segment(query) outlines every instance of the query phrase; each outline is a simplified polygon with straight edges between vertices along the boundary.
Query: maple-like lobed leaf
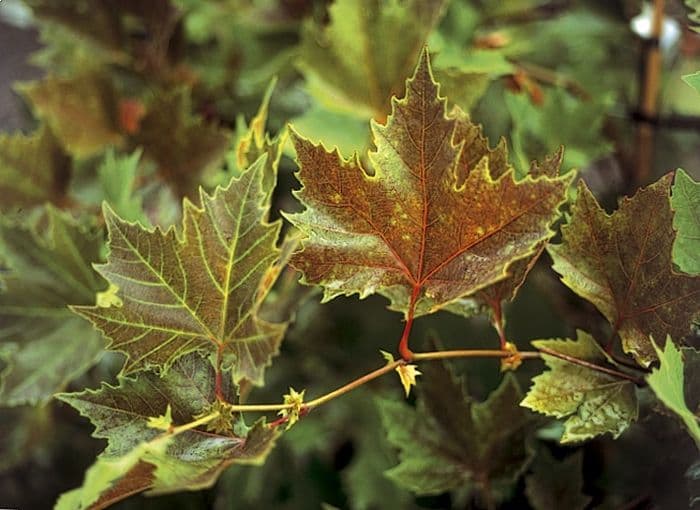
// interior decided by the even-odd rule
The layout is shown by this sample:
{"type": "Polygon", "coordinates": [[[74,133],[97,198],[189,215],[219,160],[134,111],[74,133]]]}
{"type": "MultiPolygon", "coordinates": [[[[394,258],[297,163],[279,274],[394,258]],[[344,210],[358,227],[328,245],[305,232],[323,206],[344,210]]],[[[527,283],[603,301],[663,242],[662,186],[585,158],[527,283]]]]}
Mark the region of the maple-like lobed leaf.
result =
{"type": "MultiPolygon", "coordinates": [[[[564,424],[564,433],[561,439],[562,443],[582,441],[609,432],[616,438],[637,418],[637,400],[634,384],[627,380],[621,380],[614,377],[558,358],[544,353],[543,357],[550,370],[535,377],[532,385],[521,405],[540,413],[558,418],[567,418],[564,424]]],[[[583,331],[578,331],[577,340],[537,340],[532,342],[535,347],[544,348],[585,361],[600,364],[605,364],[607,357],[591,336],[583,331]]]]}
{"type": "Polygon", "coordinates": [[[700,183],[696,182],[682,169],[677,169],[675,176],[671,199],[671,205],[674,212],[673,221],[673,226],[676,231],[676,235],[672,248],[673,261],[683,272],[694,275],[700,275],[700,183]]]}
{"type": "Polygon", "coordinates": [[[357,293],[362,297],[378,292],[391,299],[391,308],[407,312],[415,305],[417,315],[429,313],[508,276],[508,267],[515,261],[531,255],[554,234],[550,228],[564,199],[570,177],[527,177],[517,182],[502,150],[491,151],[459,115],[455,118],[445,115],[445,100],[439,97],[425,50],[413,76],[406,81],[406,98],[393,101],[392,112],[385,125],[372,124],[376,150],[369,154],[373,173],[362,167],[358,157],[344,161],[337,152],[332,153],[292,133],[300,168],[298,176],[304,187],[295,194],[307,210],[287,216],[307,237],[302,242],[303,250],[292,258],[292,264],[304,273],[304,282],[324,286],[324,299],[357,293]]]}
{"type": "Polygon", "coordinates": [[[560,461],[556,460],[548,451],[542,448],[533,463],[533,472],[527,476],[525,492],[529,502],[535,510],[549,510],[555,508],[564,508],[568,510],[584,510],[593,499],[583,493],[583,451],[581,450],[560,461]]]}
{"type": "Polygon", "coordinates": [[[303,31],[299,66],[306,79],[307,88],[325,108],[367,118],[383,118],[388,109],[390,97],[400,92],[404,79],[410,72],[432,28],[442,16],[446,4],[445,0],[417,0],[378,2],[374,0],[337,0],[329,8],[330,23],[322,26],[307,25],[303,31]],[[387,33],[402,34],[401,44],[385,44],[381,37],[387,33]]]}
{"type": "Polygon", "coordinates": [[[689,333],[692,320],[700,311],[700,278],[676,273],[672,267],[673,217],[670,202],[670,187],[673,174],[668,174],[655,183],[620,201],[618,210],[609,215],[599,205],[583,181],[579,183],[577,200],[573,206],[570,221],[562,227],[563,243],[547,248],[554,261],[553,267],[562,277],[562,282],[582,297],[592,302],[610,322],[621,338],[624,351],[633,354],[641,364],[647,365],[657,357],[649,336],[662,343],[668,335],[679,341],[689,333]]]}
{"type": "Polygon", "coordinates": [[[30,101],[38,117],[44,120],[51,128],[55,135],[69,152],[79,157],[88,157],[96,154],[109,145],[119,145],[123,143],[123,137],[118,125],[117,104],[117,94],[109,77],[103,73],[96,71],[87,71],[73,77],[67,78],[56,76],[49,76],[41,81],[21,85],[20,90],[30,101]]]}
{"type": "Polygon", "coordinates": [[[499,387],[483,402],[475,402],[465,393],[461,383],[443,361],[426,365],[423,382],[418,388],[419,398],[417,408],[413,409],[399,402],[379,401],[380,410],[389,441],[399,449],[400,464],[388,471],[387,475],[398,484],[418,494],[435,494],[449,490],[465,488],[487,492],[493,498],[502,489],[512,485],[523,472],[533,455],[529,438],[530,415],[516,405],[522,396],[517,383],[511,374],[507,375],[499,387]]]}
{"type": "Polygon", "coordinates": [[[26,207],[40,205],[48,201],[58,203],[64,198],[69,182],[71,167],[71,160],[61,147],[56,138],[45,125],[30,135],[16,134],[12,135],[0,134],[0,197],[0,211],[8,212],[26,207]]]}
{"type": "Polygon", "coordinates": [[[0,219],[0,256],[8,269],[0,276],[0,356],[8,365],[0,372],[0,403],[5,405],[34,404],[45,400],[95,363],[104,346],[99,333],[69,311],[68,305],[90,305],[95,303],[97,293],[106,287],[106,283],[90,266],[101,259],[101,251],[104,245],[102,231],[87,227],[49,205],[37,222],[0,219]]]}
{"type": "MultiPolygon", "coordinates": [[[[224,469],[233,463],[254,464],[262,462],[272,447],[279,433],[258,421],[244,437],[236,437],[231,430],[228,434],[214,433],[196,428],[169,437],[151,426],[154,417],[169,408],[172,425],[176,427],[194,421],[197,416],[208,413],[216,401],[214,368],[209,360],[194,352],[177,360],[168,372],[162,376],[152,371],[141,372],[134,378],[120,377],[118,387],[104,383],[100,389],[58,395],[58,398],[70,404],[95,425],[94,437],[108,439],[108,446],[95,465],[97,469],[109,468],[110,464],[122,465],[122,470],[113,472],[109,484],[99,486],[99,491],[90,485],[90,470],[83,488],[77,490],[82,498],[99,496],[101,503],[86,508],[102,508],[134,493],[149,489],[154,493],[201,489],[212,485],[224,469]],[[154,453],[152,447],[161,441],[166,443],[154,453]]],[[[236,399],[236,389],[228,376],[223,381],[222,393],[230,402],[236,399]]],[[[70,501],[77,495],[69,493],[63,497],[70,501]]]]}
{"type": "Polygon", "coordinates": [[[134,144],[142,146],[145,155],[157,163],[159,173],[170,185],[178,196],[196,197],[198,187],[207,171],[217,167],[223,160],[231,138],[228,132],[216,126],[204,123],[204,119],[192,112],[190,92],[185,88],[159,93],[148,106],[146,114],[141,120],[139,130],[131,137],[134,144]]]}
{"type": "Polygon", "coordinates": [[[110,348],[124,352],[128,358],[122,372],[127,373],[154,366],[167,370],[175,359],[191,351],[215,352],[222,345],[223,366],[232,367],[236,381],[245,378],[261,385],[264,368],[278,349],[287,324],[272,324],[261,319],[256,315],[262,298],[257,289],[280,253],[276,245],[281,223],[267,223],[266,195],[260,186],[266,157],[262,156],[247,172],[224,188],[217,188],[212,197],[201,191],[202,209],[185,200],[182,232],[180,236],[173,227],[164,232],[159,229],[148,230],[120,219],[107,207],[104,214],[109,233],[109,261],[96,269],[111,283],[117,286],[121,306],[101,307],[74,307],[76,311],[90,320],[111,340],[110,348]]]}

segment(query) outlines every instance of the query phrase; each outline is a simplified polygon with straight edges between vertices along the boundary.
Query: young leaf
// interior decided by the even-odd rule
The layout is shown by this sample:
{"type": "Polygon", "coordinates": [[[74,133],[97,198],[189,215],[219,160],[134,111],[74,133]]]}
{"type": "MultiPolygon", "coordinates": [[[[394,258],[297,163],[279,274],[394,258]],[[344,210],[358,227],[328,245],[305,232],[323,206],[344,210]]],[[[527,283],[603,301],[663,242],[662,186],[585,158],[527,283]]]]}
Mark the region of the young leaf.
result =
{"type": "Polygon", "coordinates": [[[330,22],[322,27],[310,25],[303,31],[300,68],[306,79],[308,89],[326,108],[368,118],[383,118],[388,110],[390,97],[401,91],[403,81],[411,70],[430,31],[440,18],[446,2],[442,0],[411,0],[401,3],[394,0],[387,2],[376,2],[372,0],[336,0],[329,9],[330,22]],[[388,33],[401,34],[401,44],[385,44],[383,37],[388,33]]]}
{"type": "Polygon", "coordinates": [[[676,232],[676,236],[673,245],[673,260],[683,272],[695,275],[700,275],[700,183],[696,182],[682,169],[677,169],[675,177],[675,181],[672,189],[671,206],[674,212],[673,221],[673,226],[676,232]]]}
{"type": "Polygon", "coordinates": [[[548,510],[556,508],[571,510],[584,510],[592,498],[583,494],[583,454],[581,450],[561,461],[557,461],[546,449],[542,448],[533,463],[533,473],[527,476],[525,492],[534,510],[548,510]]]}
{"type": "MultiPolygon", "coordinates": [[[[634,385],[631,381],[617,379],[612,376],[545,354],[544,359],[550,370],[533,378],[533,384],[521,405],[538,412],[558,418],[567,418],[564,424],[564,433],[561,439],[562,443],[577,442],[606,433],[610,433],[617,438],[637,416],[637,400],[634,385]]],[[[535,347],[548,349],[583,360],[603,365],[607,358],[593,338],[583,331],[578,331],[577,340],[538,340],[531,342],[535,347]]]]}
{"type": "Polygon", "coordinates": [[[358,157],[346,161],[296,135],[294,141],[300,168],[298,176],[304,187],[296,194],[307,210],[288,217],[308,238],[302,242],[303,250],[293,257],[292,264],[304,273],[306,282],[323,286],[325,300],[358,292],[362,298],[377,291],[391,300],[393,309],[407,312],[408,317],[433,312],[449,303],[506,277],[510,263],[534,253],[539,244],[552,236],[550,226],[557,216],[570,178],[528,177],[516,183],[500,152],[491,160],[489,150],[475,137],[459,139],[462,129],[456,131],[460,120],[445,115],[445,100],[438,97],[438,86],[433,79],[427,54],[425,50],[413,76],[406,83],[406,98],[393,101],[393,110],[385,125],[372,124],[376,150],[368,155],[374,167],[371,174],[361,166],[358,157]]]}
{"type": "Polygon", "coordinates": [[[235,380],[246,378],[258,384],[262,382],[264,368],[279,347],[286,325],[269,323],[257,317],[262,296],[258,289],[268,270],[278,258],[276,244],[280,223],[267,223],[266,195],[261,188],[262,172],[267,157],[263,156],[237,180],[233,180],[227,188],[218,188],[212,197],[201,191],[202,209],[185,200],[182,234],[171,228],[167,231],[148,230],[120,219],[107,207],[105,211],[110,251],[107,264],[98,267],[98,271],[118,289],[121,306],[101,307],[75,307],[76,311],[90,320],[111,339],[110,349],[123,351],[129,357],[122,372],[127,373],[153,366],[168,368],[176,358],[193,351],[220,352],[224,367],[232,367],[235,380]]]}
{"type": "MultiPolygon", "coordinates": [[[[660,363],[659,368],[654,368],[647,378],[649,385],[659,399],[682,419],[688,431],[700,449],[700,418],[689,409],[684,396],[684,362],[681,349],[680,351],[668,338],[663,351],[654,344],[660,363]]],[[[693,352],[697,357],[696,352],[686,348],[686,354],[693,352]]]]}
{"type": "Polygon", "coordinates": [[[506,376],[499,388],[490,395],[486,402],[474,403],[464,392],[460,381],[456,380],[446,364],[441,362],[426,365],[423,382],[418,389],[420,397],[415,410],[399,402],[385,400],[379,402],[382,419],[390,442],[399,449],[400,464],[387,472],[388,476],[400,485],[418,494],[434,494],[464,487],[487,492],[489,497],[497,496],[491,493],[512,485],[530,461],[532,454],[528,439],[529,414],[516,405],[522,396],[515,379],[510,375],[506,376]]]}
{"type": "Polygon", "coordinates": [[[263,175],[262,187],[270,197],[277,181],[277,170],[279,162],[287,137],[286,129],[280,133],[272,140],[265,130],[268,116],[269,104],[276,83],[274,79],[266,90],[263,100],[255,117],[251,121],[247,129],[244,124],[237,129],[241,131],[234,153],[230,152],[227,156],[228,169],[235,169],[234,175],[239,175],[261,156],[267,153],[267,160],[263,175]]]}
{"type": "Polygon", "coordinates": [[[191,101],[189,92],[184,88],[173,91],[159,94],[149,106],[146,115],[142,118],[139,131],[133,137],[134,142],[143,147],[145,155],[155,161],[158,165],[160,173],[178,195],[192,197],[196,196],[197,187],[201,182],[203,173],[221,163],[231,139],[227,132],[213,125],[206,125],[202,118],[191,113],[191,101]]]}
{"type": "Polygon", "coordinates": [[[22,85],[21,90],[31,102],[39,118],[44,119],[67,150],[79,157],[87,157],[95,154],[108,145],[119,145],[123,140],[118,126],[117,103],[117,96],[110,79],[105,75],[98,72],[88,72],[69,78],[50,76],[38,82],[22,85]]]}
{"type": "MultiPolygon", "coordinates": [[[[119,385],[115,387],[105,384],[98,390],[86,390],[79,393],[62,394],[57,397],[68,403],[93,422],[96,428],[93,436],[108,439],[108,446],[95,465],[95,471],[100,471],[114,465],[121,465],[122,469],[111,474],[109,484],[100,484],[97,489],[89,483],[92,476],[89,471],[83,488],[78,490],[82,498],[99,496],[112,503],[132,494],[149,489],[155,493],[198,489],[211,486],[225,468],[234,463],[255,464],[262,462],[273,445],[278,433],[258,421],[245,438],[236,436],[231,432],[224,434],[192,429],[169,436],[149,426],[155,414],[162,413],[169,405],[175,431],[184,424],[193,422],[198,415],[206,414],[216,400],[214,384],[215,374],[211,362],[195,353],[178,359],[163,377],[153,372],[141,372],[135,379],[120,377],[119,385]],[[167,442],[155,453],[150,449],[160,441],[167,442]],[[148,445],[148,452],[144,452],[144,445],[148,445]]],[[[229,401],[235,401],[235,390],[230,377],[224,377],[223,394],[229,401]]],[[[63,497],[70,502],[77,496],[71,492],[63,497]]],[[[97,504],[96,508],[104,508],[107,504],[97,504]]],[[[93,508],[89,505],[77,508],[93,508]]]]}
{"type": "Polygon", "coordinates": [[[86,229],[67,215],[49,206],[46,210],[45,229],[11,222],[7,220],[0,221],[0,255],[9,270],[0,275],[0,340],[10,347],[2,356],[10,364],[1,374],[0,403],[7,405],[32,404],[46,399],[92,365],[103,349],[100,334],[69,311],[68,305],[91,305],[95,303],[97,293],[106,288],[106,283],[90,266],[101,259],[100,253],[104,244],[101,231],[86,229]]]}
{"type": "Polygon", "coordinates": [[[562,282],[582,297],[590,301],[604,314],[620,337],[625,352],[632,353],[640,363],[647,365],[657,357],[649,338],[651,334],[658,343],[669,335],[679,340],[689,333],[692,318],[698,314],[698,298],[700,294],[700,278],[675,273],[672,269],[671,255],[674,237],[669,192],[673,174],[668,174],[652,185],[621,201],[618,210],[609,215],[600,207],[582,180],[579,184],[577,201],[572,208],[572,215],[567,225],[562,228],[563,244],[547,247],[554,261],[553,268],[562,275],[562,282]]]}
{"type": "Polygon", "coordinates": [[[29,136],[20,134],[10,135],[0,134],[0,197],[0,211],[7,212],[25,207],[40,205],[47,201],[58,203],[65,195],[69,181],[71,166],[71,161],[47,127],[43,127],[29,136]]]}

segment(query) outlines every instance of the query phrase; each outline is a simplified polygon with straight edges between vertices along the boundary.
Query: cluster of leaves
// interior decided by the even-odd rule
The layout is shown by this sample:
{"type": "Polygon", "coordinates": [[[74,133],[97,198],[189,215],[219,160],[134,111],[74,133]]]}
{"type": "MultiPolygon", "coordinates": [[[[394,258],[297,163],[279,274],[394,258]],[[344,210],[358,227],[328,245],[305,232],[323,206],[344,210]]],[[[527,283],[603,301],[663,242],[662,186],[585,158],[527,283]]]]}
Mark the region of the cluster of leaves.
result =
{"type": "MultiPolygon", "coordinates": [[[[574,170],[610,153],[612,144],[601,135],[612,84],[622,98],[624,65],[600,79],[597,67],[629,42],[623,26],[594,10],[574,7],[552,20],[528,20],[526,14],[546,1],[504,2],[488,7],[477,2],[337,0],[330,5],[187,0],[148,2],[30,2],[47,46],[34,59],[49,72],[44,79],[18,87],[40,123],[32,134],[0,135],[0,282],[0,401],[13,445],[2,446],[2,470],[26,460],[29,429],[46,438],[56,397],[89,419],[107,446],[86,473],[82,486],[60,496],[56,509],[103,508],[143,490],[153,495],[218,486],[223,498],[247,485],[261,490],[240,496],[261,505],[264,479],[279,477],[279,459],[316,455],[346,433],[358,452],[341,476],[354,508],[378,508],[386,494],[407,509],[420,497],[444,497],[436,505],[491,507],[520,498],[536,510],[567,501],[567,508],[584,508],[592,499],[583,492],[582,453],[562,455],[542,438],[574,444],[606,434],[617,438],[639,417],[639,401],[651,400],[685,428],[700,448],[694,369],[700,357],[690,345],[700,310],[700,185],[680,168],[624,199],[608,214],[574,170]],[[274,394],[302,376],[317,391],[347,382],[344,374],[373,366],[379,346],[393,350],[393,333],[374,326],[367,334],[387,334],[387,345],[368,342],[325,356],[338,325],[317,332],[329,300],[349,295],[382,295],[405,320],[398,353],[421,367],[393,361],[407,392],[418,383],[415,406],[366,388],[334,414],[311,418],[280,436],[311,409],[303,391],[288,390],[278,421],[248,420],[245,402],[274,394]],[[445,311],[466,319],[485,315],[500,337],[503,372],[541,355],[548,367],[524,394],[514,374],[507,374],[483,402],[467,393],[454,365],[422,359],[408,344],[431,314],[450,321],[445,311]],[[566,287],[598,309],[607,324],[561,338],[532,340],[535,351],[520,352],[506,333],[504,304],[513,301],[544,252],[566,287]],[[296,157],[300,189],[283,197],[281,170],[294,167],[282,153],[296,157]],[[268,87],[249,126],[242,118],[276,74],[279,80],[268,87]],[[293,127],[268,135],[268,117],[274,109],[273,126],[290,119],[293,127]],[[367,431],[349,428],[348,416],[367,418],[367,431]],[[509,134],[513,155],[503,137],[494,148],[488,141],[500,129],[509,134]],[[550,244],[562,211],[566,210],[558,244],[550,244]],[[605,41],[592,52],[575,38],[605,41]],[[292,349],[267,370],[287,339],[292,349]],[[402,33],[402,44],[386,44],[386,33],[402,33]],[[280,204],[295,211],[277,219],[280,204]],[[565,420],[561,429],[541,415],[565,420]],[[485,131],[474,120],[490,118],[485,131]],[[304,298],[321,288],[322,299],[304,298]]],[[[486,395],[489,384],[469,382],[474,394],[486,395]]]]}

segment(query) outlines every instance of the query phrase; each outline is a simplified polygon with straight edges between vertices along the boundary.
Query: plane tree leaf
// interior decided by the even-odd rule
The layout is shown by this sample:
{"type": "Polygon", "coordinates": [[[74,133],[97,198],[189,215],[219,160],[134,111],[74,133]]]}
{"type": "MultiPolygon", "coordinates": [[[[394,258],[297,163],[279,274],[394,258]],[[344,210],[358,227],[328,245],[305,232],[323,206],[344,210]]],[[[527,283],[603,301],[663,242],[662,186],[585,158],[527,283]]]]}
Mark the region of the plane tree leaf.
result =
{"type": "Polygon", "coordinates": [[[109,254],[107,263],[96,269],[118,289],[119,304],[108,307],[75,307],[76,311],[93,322],[111,341],[110,348],[124,352],[128,357],[123,372],[128,373],[152,366],[167,368],[180,356],[193,351],[205,351],[220,354],[224,366],[232,367],[235,380],[246,378],[258,384],[262,383],[264,367],[278,350],[286,325],[269,323],[258,317],[259,306],[269,286],[260,294],[258,289],[278,257],[276,242],[280,227],[279,222],[267,223],[266,195],[261,188],[262,171],[266,163],[264,155],[237,180],[233,179],[227,188],[217,188],[212,197],[201,191],[201,209],[185,199],[182,232],[178,233],[175,228],[148,230],[120,219],[106,206],[104,214],[109,234],[109,254]]]}
{"type": "Polygon", "coordinates": [[[696,275],[700,274],[700,183],[696,182],[682,169],[677,169],[674,184],[672,189],[671,206],[674,212],[673,224],[676,234],[672,249],[673,261],[685,273],[696,275]]]}
{"type": "Polygon", "coordinates": [[[573,206],[571,218],[562,229],[563,243],[547,247],[554,261],[553,267],[562,277],[562,282],[582,297],[590,301],[605,315],[621,338],[624,351],[633,354],[641,364],[647,365],[657,357],[649,336],[662,343],[669,334],[675,339],[681,339],[689,333],[692,320],[699,312],[700,278],[675,273],[672,266],[673,220],[669,193],[673,174],[668,174],[655,183],[639,191],[631,198],[622,198],[617,211],[609,215],[599,205],[583,181],[579,183],[577,200],[573,206]]]}
{"type": "Polygon", "coordinates": [[[680,417],[692,437],[700,449],[700,417],[690,410],[686,401],[685,392],[685,357],[694,357],[696,361],[700,358],[700,354],[692,349],[678,349],[668,338],[663,350],[655,346],[660,363],[659,367],[653,369],[651,374],[647,376],[647,382],[656,395],[666,406],[680,417]]]}
{"type": "Polygon", "coordinates": [[[439,97],[425,51],[413,76],[406,83],[407,90],[405,99],[395,100],[386,125],[372,124],[376,151],[369,153],[372,169],[363,168],[358,158],[343,160],[337,152],[330,153],[297,135],[293,136],[300,168],[298,176],[304,187],[296,194],[307,210],[287,217],[306,235],[302,250],[292,258],[292,264],[303,272],[306,282],[323,286],[325,299],[357,293],[362,297],[378,292],[389,298],[393,309],[404,311],[409,316],[429,313],[506,277],[511,263],[534,253],[541,242],[551,237],[550,224],[556,220],[570,177],[528,177],[516,182],[501,153],[490,154],[478,137],[462,135],[469,130],[458,129],[460,117],[445,116],[445,100],[439,97]]]}
{"type": "MultiPolygon", "coordinates": [[[[100,389],[58,395],[60,399],[70,404],[95,425],[94,437],[108,439],[107,447],[87,474],[83,487],[65,494],[59,502],[57,508],[103,508],[127,496],[146,490],[156,493],[200,489],[213,485],[222,471],[232,464],[260,464],[272,447],[279,432],[258,421],[243,438],[230,431],[220,432],[182,427],[211,412],[216,399],[214,384],[215,374],[211,362],[196,353],[192,353],[177,360],[163,377],[153,371],[141,372],[134,378],[120,377],[118,387],[103,383],[100,389]],[[167,434],[148,425],[151,419],[164,413],[169,406],[171,412],[172,424],[177,434],[167,434]]],[[[224,378],[223,394],[228,401],[235,401],[236,389],[230,378],[224,378]]]]}
{"type": "Polygon", "coordinates": [[[7,212],[15,211],[22,208],[40,205],[46,202],[60,203],[66,193],[70,177],[71,161],[49,129],[45,126],[30,135],[16,134],[0,134],[0,197],[0,211],[7,212]]]}
{"type": "Polygon", "coordinates": [[[400,464],[387,471],[387,475],[398,484],[420,495],[435,494],[456,489],[464,489],[484,493],[492,500],[512,486],[525,469],[533,455],[529,438],[531,415],[517,405],[522,396],[516,380],[509,374],[485,402],[475,402],[465,393],[462,385],[444,362],[425,365],[423,383],[418,387],[419,399],[415,410],[397,401],[379,400],[379,408],[389,442],[399,449],[400,464]]]}
{"type": "Polygon", "coordinates": [[[546,449],[542,448],[533,463],[532,473],[526,477],[526,485],[525,492],[532,507],[536,510],[548,510],[554,508],[566,508],[572,510],[585,510],[592,498],[583,493],[583,451],[579,451],[562,460],[556,460],[546,449]]]}
{"type": "Polygon", "coordinates": [[[127,221],[138,222],[144,225],[150,224],[143,210],[142,197],[134,192],[136,178],[142,151],[138,150],[127,156],[115,154],[114,150],[110,149],[106,153],[102,162],[96,171],[102,197],[119,216],[127,221]]]}
{"type": "Polygon", "coordinates": [[[446,1],[442,0],[418,0],[378,2],[371,0],[336,0],[329,9],[329,23],[324,26],[309,24],[302,33],[300,68],[306,79],[308,89],[326,108],[366,118],[384,118],[389,108],[391,96],[401,92],[404,78],[410,73],[430,32],[442,15],[446,1]],[[388,33],[401,34],[401,44],[386,44],[383,38],[388,33]]]}
{"type": "Polygon", "coordinates": [[[139,124],[139,130],[132,136],[132,142],[143,147],[144,154],[157,163],[159,172],[179,196],[196,197],[197,186],[202,182],[203,174],[221,164],[230,143],[230,136],[226,131],[214,125],[206,124],[202,118],[192,113],[190,93],[184,87],[176,90],[159,93],[149,105],[146,113],[139,124]]]}
{"type": "MultiPolygon", "coordinates": [[[[532,385],[521,405],[538,412],[558,418],[567,418],[564,424],[564,433],[561,439],[562,443],[582,441],[606,433],[610,433],[617,438],[637,416],[638,409],[634,383],[599,372],[544,353],[543,357],[550,370],[535,377],[532,385]]],[[[598,364],[605,364],[607,358],[594,339],[588,334],[579,330],[577,340],[536,340],[531,343],[539,349],[546,349],[582,360],[598,364]]]]}
{"type": "Polygon", "coordinates": [[[100,254],[104,244],[102,231],[84,227],[69,216],[49,206],[39,225],[21,223],[4,219],[0,221],[0,257],[8,270],[0,275],[0,356],[8,364],[0,374],[0,404],[11,405],[41,402],[63,387],[67,382],[80,375],[95,362],[103,347],[100,334],[69,310],[69,305],[91,305],[95,303],[97,293],[105,289],[106,283],[90,265],[101,260],[100,254]]]}
{"type": "Polygon", "coordinates": [[[31,103],[38,117],[47,123],[65,148],[71,153],[79,157],[86,157],[97,154],[108,145],[120,145],[124,140],[118,124],[118,98],[109,77],[97,71],[88,71],[68,78],[51,75],[40,81],[22,85],[21,90],[31,103]]]}

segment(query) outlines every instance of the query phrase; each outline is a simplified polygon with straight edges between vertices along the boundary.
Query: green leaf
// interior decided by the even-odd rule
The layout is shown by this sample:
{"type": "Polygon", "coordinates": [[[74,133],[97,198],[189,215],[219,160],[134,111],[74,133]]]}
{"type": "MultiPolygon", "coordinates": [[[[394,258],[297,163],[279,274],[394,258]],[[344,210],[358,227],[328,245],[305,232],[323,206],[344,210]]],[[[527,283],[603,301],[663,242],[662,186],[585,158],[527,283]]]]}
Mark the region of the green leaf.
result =
{"type": "Polygon", "coordinates": [[[117,215],[127,221],[134,222],[139,222],[144,225],[148,225],[149,221],[145,216],[142,205],[142,198],[134,193],[136,176],[141,156],[141,150],[134,151],[130,156],[119,156],[111,148],[106,154],[97,171],[99,184],[102,189],[103,198],[117,215]]]}
{"type": "Polygon", "coordinates": [[[592,302],[610,322],[621,338],[624,351],[633,354],[641,364],[647,365],[657,357],[650,340],[650,335],[659,343],[669,335],[679,340],[689,333],[692,320],[699,313],[700,278],[676,273],[672,270],[673,220],[670,197],[670,190],[673,174],[668,174],[655,183],[638,191],[633,197],[621,199],[618,210],[609,215],[599,205],[582,180],[579,184],[577,199],[568,223],[562,227],[563,244],[547,247],[554,261],[553,267],[562,277],[562,282],[582,297],[592,302]]]}
{"type": "Polygon", "coordinates": [[[0,211],[7,212],[18,209],[42,204],[47,201],[59,203],[65,195],[70,177],[71,161],[48,128],[43,127],[31,135],[16,134],[12,135],[0,134],[0,197],[0,211]]]}
{"type": "Polygon", "coordinates": [[[560,461],[555,459],[546,449],[542,448],[533,463],[532,473],[526,477],[526,485],[525,492],[531,505],[534,510],[550,510],[556,508],[561,508],[569,510],[584,510],[591,501],[591,497],[583,494],[583,451],[580,450],[560,461]]]}
{"type": "Polygon", "coordinates": [[[390,97],[402,91],[404,80],[410,73],[431,30],[440,18],[446,2],[442,0],[418,0],[378,2],[371,0],[336,0],[329,9],[330,22],[324,26],[308,24],[302,34],[302,39],[300,68],[306,79],[307,88],[326,108],[365,118],[383,118],[390,108],[390,97]],[[385,34],[401,34],[400,43],[386,45],[385,34]]]}
{"type": "MultiPolygon", "coordinates": [[[[564,433],[561,439],[562,443],[582,441],[601,434],[610,433],[616,438],[637,418],[638,409],[634,384],[544,353],[543,357],[550,370],[533,378],[533,384],[521,405],[538,412],[558,418],[567,418],[564,424],[564,433]]],[[[546,349],[589,362],[597,364],[605,364],[607,358],[593,338],[583,331],[578,331],[577,340],[536,340],[531,343],[539,349],[546,349]]]]}
{"type": "Polygon", "coordinates": [[[149,230],[120,220],[108,206],[104,212],[109,234],[109,262],[96,269],[117,288],[121,306],[101,307],[75,307],[76,311],[90,320],[111,339],[110,349],[123,351],[129,357],[122,372],[129,373],[153,366],[166,369],[180,356],[193,351],[220,352],[225,367],[232,367],[235,380],[247,379],[262,384],[264,368],[278,349],[287,324],[271,324],[257,317],[260,304],[270,286],[259,289],[280,254],[276,246],[280,223],[267,223],[267,196],[260,186],[267,157],[263,156],[237,180],[233,180],[227,188],[217,188],[212,197],[200,191],[202,209],[185,200],[182,233],[178,234],[174,228],[149,230]]]}
{"type": "Polygon", "coordinates": [[[178,196],[196,197],[197,186],[203,181],[203,174],[220,166],[230,143],[230,134],[212,124],[206,124],[201,117],[192,113],[190,93],[187,89],[181,88],[170,92],[160,92],[148,107],[147,112],[140,122],[139,130],[134,134],[133,142],[142,146],[146,156],[157,163],[159,172],[170,185],[178,196]]]}
{"type": "Polygon", "coordinates": [[[0,402],[6,405],[39,402],[48,398],[72,379],[80,375],[95,362],[102,349],[102,338],[93,328],[70,312],[68,305],[90,305],[95,303],[97,292],[106,288],[106,284],[90,266],[101,259],[100,253],[104,245],[101,231],[83,227],[68,215],[48,206],[44,220],[45,226],[28,225],[0,220],[0,255],[10,270],[0,276],[0,340],[4,342],[3,357],[9,365],[1,374],[0,402]]]}
{"type": "MultiPolygon", "coordinates": [[[[684,394],[684,361],[682,351],[675,346],[671,340],[667,339],[663,350],[654,344],[660,363],[660,367],[652,369],[651,374],[646,377],[649,385],[656,395],[666,406],[680,417],[692,437],[700,449],[700,418],[689,409],[684,394]]],[[[697,357],[697,352],[685,348],[686,355],[692,353],[697,357]]]]}
{"type": "Polygon", "coordinates": [[[685,0],[686,5],[690,11],[688,14],[688,17],[691,22],[691,28],[697,32],[700,32],[700,0],[685,0]]]}
{"type": "Polygon", "coordinates": [[[685,82],[695,90],[700,93],[700,71],[694,73],[682,76],[683,81],[685,82]]]}
{"type": "Polygon", "coordinates": [[[567,148],[563,161],[564,168],[583,168],[596,159],[612,152],[612,146],[603,135],[602,129],[605,118],[604,113],[609,110],[611,102],[607,97],[594,103],[573,97],[564,90],[552,89],[547,91],[542,105],[534,105],[526,95],[506,93],[505,102],[513,120],[513,128],[511,136],[514,151],[520,172],[524,174],[532,157],[540,157],[555,151],[562,145],[567,148]],[[585,125],[587,129],[581,129],[580,125],[585,125]]]}
{"type": "MultiPolygon", "coordinates": [[[[135,379],[120,377],[118,386],[114,387],[103,383],[101,389],[58,395],[58,398],[68,403],[93,422],[96,428],[93,436],[109,440],[107,448],[87,475],[83,487],[63,496],[58,508],[92,508],[89,503],[100,497],[112,503],[137,492],[150,489],[154,493],[201,489],[213,485],[223,470],[231,464],[258,464],[264,461],[278,435],[277,431],[268,427],[261,421],[257,422],[245,437],[238,437],[231,431],[222,434],[196,428],[178,431],[185,424],[191,423],[200,415],[209,413],[215,401],[215,372],[210,362],[195,352],[178,359],[162,378],[154,372],[140,372],[135,379]],[[149,425],[155,415],[165,412],[169,405],[175,435],[165,434],[149,425]],[[74,505],[80,496],[83,506],[74,505]]],[[[231,377],[224,377],[223,393],[227,400],[234,401],[236,389],[231,383],[231,377]]]]}
{"type": "Polygon", "coordinates": [[[120,145],[123,141],[118,122],[118,99],[110,79],[99,71],[90,71],[68,78],[49,76],[41,81],[21,85],[20,90],[30,101],[38,117],[45,121],[62,144],[70,153],[82,158],[94,155],[109,145],[120,145]]]}
{"type": "Polygon", "coordinates": [[[700,274],[700,183],[695,181],[682,169],[677,169],[674,184],[672,189],[671,206],[674,212],[673,225],[676,235],[673,245],[673,260],[683,272],[695,275],[700,274]]]}
{"type": "Polygon", "coordinates": [[[439,362],[425,365],[422,384],[418,388],[420,397],[415,410],[397,401],[381,400],[379,406],[388,439],[399,451],[400,464],[388,471],[387,475],[398,484],[420,495],[435,494],[454,489],[464,488],[483,493],[487,498],[496,499],[512,486],[525,469],[533,454],[528,437],[530,415],[517,405],[522,396],[516,381],[511,374],[507,375],[498,389],[484,402],[474,402],[465,394],[460,381],[456,379],[445,363],[439,362]]]}

